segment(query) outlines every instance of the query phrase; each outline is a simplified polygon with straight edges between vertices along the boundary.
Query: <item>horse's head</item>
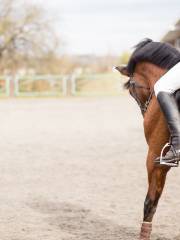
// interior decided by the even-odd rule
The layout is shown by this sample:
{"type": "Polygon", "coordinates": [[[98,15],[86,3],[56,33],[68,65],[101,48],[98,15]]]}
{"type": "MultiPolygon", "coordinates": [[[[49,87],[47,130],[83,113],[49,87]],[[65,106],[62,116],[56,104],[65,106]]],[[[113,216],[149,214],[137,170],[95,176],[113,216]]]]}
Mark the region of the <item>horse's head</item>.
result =
{"type": "Polygon", "coordinates": [[[150,39],[146,39],[135,46],[135,50],[132,54],[127,65],[119,66],[114,68],[119,71],[123,76],[129,77],[129,79],[124,85],[125,88],[128,89],[131,95],[137,102],[141,109],[141,112],[144,114],[152,96],[154,85],[157,80],[168,70],[172,67],[178,62],[180,61],[180,54],[178,50],[168,44],[159,42],[154,42],[150,39]]]}
{"type": "Polygon", "coordinates": [[[152,96],[152,91],[150,87],[150,85],[147,78],[146,77],[143,73],[141,69],[142,67],[143,69],[143,64],[138,64],[133,74],[129,73],[128,68],[129,67],[124,65],[115,67],[115,69],[121,73],[123,75],[129,78],[127,82],[124,84],[124,88],[129,90],[130,95],[135,99],[141,110],[142,114],[144,114],[146,110],[148,104],[152,96]]]}

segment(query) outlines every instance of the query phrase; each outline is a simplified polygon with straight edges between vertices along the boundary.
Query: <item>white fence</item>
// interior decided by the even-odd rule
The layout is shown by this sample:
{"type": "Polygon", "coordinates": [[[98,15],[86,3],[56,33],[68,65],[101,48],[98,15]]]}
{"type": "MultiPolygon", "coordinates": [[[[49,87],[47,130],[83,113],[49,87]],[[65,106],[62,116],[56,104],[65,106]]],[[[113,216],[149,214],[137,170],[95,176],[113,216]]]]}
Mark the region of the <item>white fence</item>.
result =
{"type": "Polygon", "coordinates": [[[91,95],[119,95],[122,91],[122,80],[119,75],[107,74],[88,74],[84,75],[47,75],[25,76],[0,76],[0,96],[9,97],[9,96],[14,97],[27,97],[50,96],[55,97],[68,96],[73,95],[71,96],[82,95],[86,96],[91,95]]]}
{"type": "Polygon", "coordinates": [[[66,96],[67,94],[67,82],[69,78],[69,76],[65,75],[40,75],[36,76],[30,76],[16,77],[15,80],[15,96],[42,96],[66,96]]]}
{"type": "Polygon", "coordinates": [[[72,84],[72,94],[74,95],[87,96],[91,96],[98,95],[96,96],[103,95],[118,95],[122,93],[122,84],[123,82],[121,77],[120,74],[116,75],[115,73],[109,73],[104,74],[89,74],[72,76],[71,80],[72,84]]]}

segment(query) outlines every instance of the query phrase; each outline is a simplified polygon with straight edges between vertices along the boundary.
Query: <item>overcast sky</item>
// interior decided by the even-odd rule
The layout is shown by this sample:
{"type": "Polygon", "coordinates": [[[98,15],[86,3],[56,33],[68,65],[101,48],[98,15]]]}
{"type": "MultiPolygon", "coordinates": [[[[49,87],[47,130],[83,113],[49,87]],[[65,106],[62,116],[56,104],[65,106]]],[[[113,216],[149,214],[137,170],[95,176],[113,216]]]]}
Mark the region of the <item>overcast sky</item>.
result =
{"type": "Polygon", "coordinates": [[[128,50],[139,41],[144,38],[147,37],[151,38],[155,40],[160,40],[162,37],[173,25],[180,17],[180,0],[102,0],[28,0],[28,1],[37,3],[48,9],[49,14],[53,16],[56,22],[56,27],[58,34],[63,36],[63,39],[66,44],[65,47],[66,52],[73,54],[105,54],[110,53],[119,55],[123,50],[128,50]]]}

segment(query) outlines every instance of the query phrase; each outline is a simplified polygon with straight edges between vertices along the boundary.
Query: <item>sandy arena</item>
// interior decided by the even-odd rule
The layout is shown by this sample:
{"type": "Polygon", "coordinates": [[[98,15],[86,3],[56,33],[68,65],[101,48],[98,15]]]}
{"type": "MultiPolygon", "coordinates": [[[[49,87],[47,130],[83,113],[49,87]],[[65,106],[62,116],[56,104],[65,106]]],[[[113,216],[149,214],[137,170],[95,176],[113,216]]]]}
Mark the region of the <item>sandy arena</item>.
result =
{"type": "MultiPolygon", "coordinates": [[[[140,112],[133,100],[128,96],[116,98],[86,98],[64,99],[28,99],[0,100],[0,147],[1,151],[0,174],[0,240],[136,240],[139,233],[143,210],[143,204],[147,189],[147,182],[145,162],[147,148],[144,137],[140,112]]],[[[170,170],[164,192],[154,219],[153,234],[152,240],[180,240],[180,168],[170,170]]]]}

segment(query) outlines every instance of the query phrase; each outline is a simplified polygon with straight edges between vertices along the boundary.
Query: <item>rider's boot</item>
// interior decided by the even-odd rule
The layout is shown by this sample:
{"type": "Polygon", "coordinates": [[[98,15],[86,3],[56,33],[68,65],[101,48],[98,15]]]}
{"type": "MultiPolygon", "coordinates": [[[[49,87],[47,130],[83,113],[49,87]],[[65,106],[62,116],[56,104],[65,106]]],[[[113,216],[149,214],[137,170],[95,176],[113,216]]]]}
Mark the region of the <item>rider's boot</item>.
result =
{"type": "Polygon", "coordinates": [[[169,144],[170,148],[166,155],[161,157],[155,161],[160,160],[160,163],[163,164],[171,166],[177,166],[180,160],[180,114],[178,108],[177,103],[173,94],[166,92],[159,92],[157,96],[158,101],[160,105],[162,112],[163,112],[167,122],[170,133],[170,142],[169,144]]]}

